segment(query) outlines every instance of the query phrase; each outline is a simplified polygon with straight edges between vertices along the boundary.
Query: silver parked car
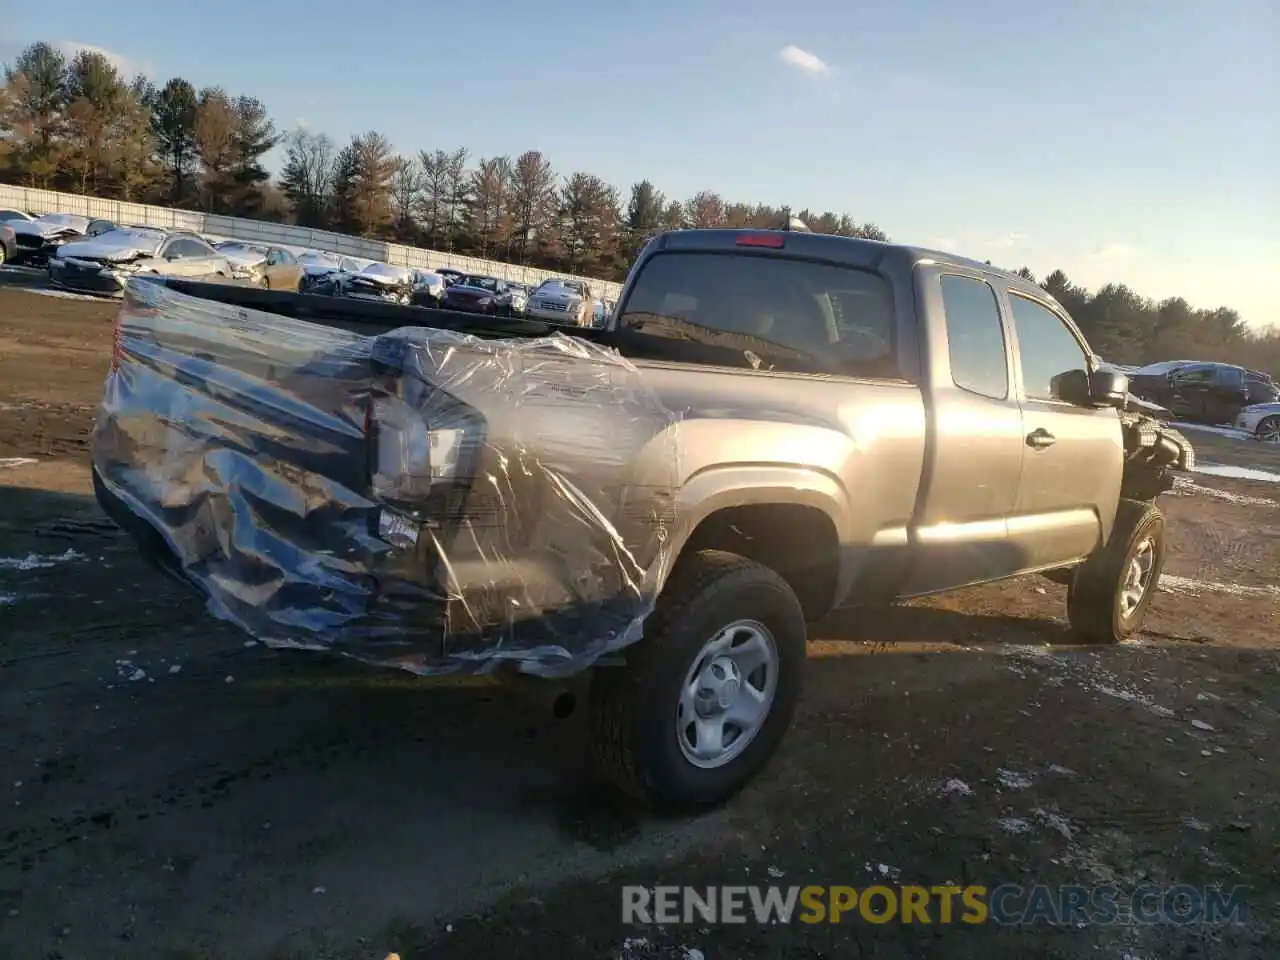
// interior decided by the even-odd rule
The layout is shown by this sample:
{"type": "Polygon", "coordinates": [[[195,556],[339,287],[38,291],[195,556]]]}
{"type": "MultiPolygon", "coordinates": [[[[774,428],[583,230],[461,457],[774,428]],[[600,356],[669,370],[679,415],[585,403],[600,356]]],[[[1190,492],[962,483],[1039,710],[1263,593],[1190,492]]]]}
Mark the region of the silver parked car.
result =
{"type": "Polygon", "coordinates": [[[67,243],[59,247],[49,261],[49,278],[57,285],[78,291],[119,296],[130,278],[137,276],[178,277],[186,279],[229,280],[234,270],[228,258],[195,234],[148,228],[122,228],[88,239],[67,243]]]}
{"type": "Polygon", "coordinates": [[[1261,441],[1280,444],[1280,401],[1248,406],[1241,410],[1236,419],[1234,426],[1238,429],[1245,431],[1261,441]]]}
{"type": "Polygon", "coordinates": [[[591,290],[582,280],[563,278],[546,280],[528,297],[526,315],[531,318],[578,326],[592,326],[594,321],[593,298],[591,290]]]}

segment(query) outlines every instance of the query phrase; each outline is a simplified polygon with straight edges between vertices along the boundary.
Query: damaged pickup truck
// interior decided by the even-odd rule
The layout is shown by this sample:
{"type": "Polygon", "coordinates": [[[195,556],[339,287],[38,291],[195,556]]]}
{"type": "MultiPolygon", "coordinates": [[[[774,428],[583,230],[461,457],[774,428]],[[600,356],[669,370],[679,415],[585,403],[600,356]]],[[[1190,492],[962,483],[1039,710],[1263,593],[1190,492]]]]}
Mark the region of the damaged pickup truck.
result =
{"type": "Polygon", "coordinates": [[[1034,283],[972,260],[906,246],[791,231],[691,230],[658,235],[641,251],[606,327],[570,338],[535,320],[468,318],[442,311],[172,281],[130,283],[92,445],[96,497],[155,563],[205,595],[210,611],[273,646],[323,650],[424,674],[456,672],[526,675],[551,683],[584,674],[594,756],[620,787],[657,807],[689,807],[724,801],[760,770],[780,744],[801,693],[808,625],[838,607],[869,606],[1041,572],[1069,583],[1067,615],[1081,643],[1117,643],[1139,630],[1156,591],[1167,547],[1165,522],[1154,501],[1193,460],[1190,444],[1166,426],[1125,410],[1125,377],[1102,369],[1064,309],[1034,283]]]}

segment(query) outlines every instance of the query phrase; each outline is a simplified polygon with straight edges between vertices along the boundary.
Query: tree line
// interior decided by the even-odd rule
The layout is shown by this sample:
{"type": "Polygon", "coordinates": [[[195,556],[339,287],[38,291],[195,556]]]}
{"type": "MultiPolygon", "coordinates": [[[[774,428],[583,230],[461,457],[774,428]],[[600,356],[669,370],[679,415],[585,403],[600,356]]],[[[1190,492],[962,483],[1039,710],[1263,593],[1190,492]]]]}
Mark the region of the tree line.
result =
{"type": "MultiPolygon", "coordinates": [[[[644,241],[662,229],[775,226],[794,213],[816,232],[884,240],[881,228],[845,214],[728,201],[709,188],[686,199],[669,197],[645,179],[623,191],[587,171],[560,174],[537,149],[514,156],[472,157],[466,148],[398,151],[384,134],[371,130],[340,144],[322,132],[305,129],[281,132],[259,99],[219,87],[197,88],[179,76],[159,85],[142,76],[126,77],[101,53],[82,49],[69,58],[48,43],[35,43],[4,68],[0,99],[0,182],[289,223],[606,279],[620,280],[644,241]],[[284,161],[274,181],[262,158],[280,146],[284,161]]],[[[1058,269],[1041,283],[1071,312],[1096,350],[1112,361],[1136,363],[1179,358],[1223,360],[1280,375],[1280,331],[1249,329],[1233,309],[1195,309],[1180,297],[1155,302],[1116,282],[1092,292],[1075,285],[1058,269]]]]}

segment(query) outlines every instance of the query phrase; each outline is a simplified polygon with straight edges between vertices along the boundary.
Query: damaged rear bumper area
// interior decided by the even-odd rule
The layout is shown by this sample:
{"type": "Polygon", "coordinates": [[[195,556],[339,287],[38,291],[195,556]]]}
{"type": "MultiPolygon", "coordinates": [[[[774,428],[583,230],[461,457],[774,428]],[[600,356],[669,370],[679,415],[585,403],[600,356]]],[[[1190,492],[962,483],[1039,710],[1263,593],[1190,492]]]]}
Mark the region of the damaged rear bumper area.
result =
{"type": "Polygon", "coordinates": [[[419,673],[488,672],[505,665],[540,677],[572,674],[637,639],[669,568],[668,543],[676,487],[675,418],[643,385],[636,370],[615,354],[565,336],[501,342],[417,327],[372,338],[179,294],[160,285],[135,282],[126,290],[113,363],[92,440],[95,491],[102,506],[155,564],[203,593],[212,613],[272,646],[323,650],[419,673]]]}

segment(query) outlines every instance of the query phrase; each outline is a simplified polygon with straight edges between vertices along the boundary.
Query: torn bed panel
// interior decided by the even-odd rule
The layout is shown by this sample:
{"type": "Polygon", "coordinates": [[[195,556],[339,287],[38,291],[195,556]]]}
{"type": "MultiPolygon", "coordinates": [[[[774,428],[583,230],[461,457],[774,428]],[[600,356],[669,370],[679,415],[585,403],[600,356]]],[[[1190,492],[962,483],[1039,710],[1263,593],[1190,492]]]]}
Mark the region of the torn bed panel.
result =
{"type": "Polygon", "coordinates": [[[95,485],[102,504],[154,560],[207,595],[210,611],[273,646],[321,649],[421,673],[486,672],[504,663],[541,676],[574,673],[637,639],[672,560],[667,549],[677,501],[676,416],[663,406],[632,365],[612,351],[564,335],[495,341],[430,328],[407,328],[373,338],[188,296],[151,282],[130,283],[118,324],[116,350],[93,437],[95,485]]]}

